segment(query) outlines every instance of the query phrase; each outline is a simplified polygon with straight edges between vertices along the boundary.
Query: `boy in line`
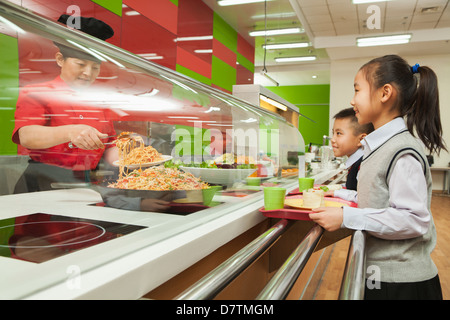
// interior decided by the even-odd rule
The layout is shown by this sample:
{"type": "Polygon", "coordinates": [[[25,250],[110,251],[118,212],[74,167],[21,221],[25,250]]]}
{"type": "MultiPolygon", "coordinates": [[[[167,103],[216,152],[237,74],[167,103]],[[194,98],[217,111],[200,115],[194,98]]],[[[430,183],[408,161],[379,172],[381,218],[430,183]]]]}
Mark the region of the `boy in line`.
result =
{"type": "Polygon", "coordinates": [[[353,108],[349,108],[339,111],[334,117],[335,121],[333,126],[331,143],[335,157],[349,156],[344,166],[348,169],[347,180],[345,185],[346,189],[332,191],[328,191],[325,195],[341,198],[345,200],[353,201],[354,200],[357,183],[357,177],[363,154],[361,143],[362,139],[374,130],[373,126],[371,123],[364,125],[360,125],[355,115],[353,108]]]}

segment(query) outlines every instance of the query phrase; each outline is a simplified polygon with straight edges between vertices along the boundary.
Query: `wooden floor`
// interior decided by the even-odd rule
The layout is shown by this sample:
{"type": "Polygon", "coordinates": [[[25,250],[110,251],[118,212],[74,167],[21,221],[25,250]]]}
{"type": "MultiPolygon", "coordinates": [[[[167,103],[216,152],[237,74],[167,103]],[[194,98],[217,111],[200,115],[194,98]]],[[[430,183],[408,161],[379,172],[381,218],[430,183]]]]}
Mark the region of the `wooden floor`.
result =
{"type": "MultiPolygon", "coordinates": [[[[431,255],[438,269],[444,300],[450,300],[450,196],[435,193],[432,198],[431,209],[436,227],[437,233],[437,244],[435,249],[431,255]]],[[[336,300],[339,296],[340,282],[335,279],[342,279],[343,271],[347,255],[350,237],[336,243],[319,288],[316,292],[314,299],[319,300],[336,300]]]]}

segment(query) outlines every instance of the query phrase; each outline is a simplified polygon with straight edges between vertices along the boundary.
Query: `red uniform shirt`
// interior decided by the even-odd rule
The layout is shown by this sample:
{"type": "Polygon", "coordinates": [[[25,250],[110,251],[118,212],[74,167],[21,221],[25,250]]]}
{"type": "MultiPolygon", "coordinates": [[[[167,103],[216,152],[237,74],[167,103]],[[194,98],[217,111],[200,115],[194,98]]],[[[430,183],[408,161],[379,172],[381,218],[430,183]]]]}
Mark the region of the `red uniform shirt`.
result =
{"type": "MultiPolygon", "coordinates": [[[[102,132],[111,136],[116,134],[112,123],[107,116],[108,112],[100,107],[89,105],[89,101],[84,101],[83,95],[83,91],[78,92],[70,88],[59,76],[55,79],[45,83],[27,86],[22,89],[19,95],[15,113],[15,127],[12,135],[12,139],[16,144],[20,145],[18,130],[22,127],[31,125],[58,126],[73,124],[82,124],[91,126],[102,132]]],[[[68,142],[46,149],[38,149],[30,150],[22,147],[18,149],[20,154],[29,154],[32,160],[73,170],[90,170],[95,169],[104,152],[104,149],[90,150],[85,150],[77,148],[70,149],[68,142]]],[[[108,141],[114,140],[114,138],[109,138],[108,141]]]]}

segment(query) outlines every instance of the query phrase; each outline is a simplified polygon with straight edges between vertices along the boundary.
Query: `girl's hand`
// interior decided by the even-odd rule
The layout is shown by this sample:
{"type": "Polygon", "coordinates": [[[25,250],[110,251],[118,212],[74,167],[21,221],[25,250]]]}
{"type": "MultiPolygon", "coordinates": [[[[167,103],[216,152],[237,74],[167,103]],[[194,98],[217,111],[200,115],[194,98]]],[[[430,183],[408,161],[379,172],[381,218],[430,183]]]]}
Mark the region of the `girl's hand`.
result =
{"type": "Polygon", "coordinates": [[[320,207],[311,211],[314,213],[309,214],[310,219],[318,224],[328,231],[335,231],[341,228],[343,220],[343,209],[335,207],[320,207]]]}
{"type": "Polygon", "coordinates": [[[324,192],[324,196],[327,197],[334,197],[334,190],[331,190],[324,192]]]}

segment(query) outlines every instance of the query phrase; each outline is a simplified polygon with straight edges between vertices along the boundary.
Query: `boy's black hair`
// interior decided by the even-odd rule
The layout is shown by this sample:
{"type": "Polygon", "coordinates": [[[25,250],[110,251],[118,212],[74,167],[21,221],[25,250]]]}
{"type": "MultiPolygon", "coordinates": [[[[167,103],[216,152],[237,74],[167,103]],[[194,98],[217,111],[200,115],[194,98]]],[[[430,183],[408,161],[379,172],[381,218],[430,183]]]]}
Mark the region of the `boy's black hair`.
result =
{"type": "Polygon", "coordinates": [[[353,109],[354,108],[347,108],[340,111],[336,114],[335,113],[334,119],[346,119],[346,118],[351,120],[351,123],[354,129],[354,135],[358,135],[363,133],[370,134],[374,129],[373,125],[374,124],[370,123],[364,125],[360,125],[353,109]]]}

